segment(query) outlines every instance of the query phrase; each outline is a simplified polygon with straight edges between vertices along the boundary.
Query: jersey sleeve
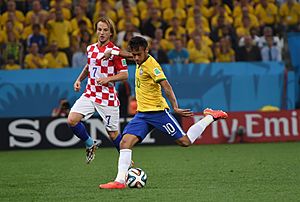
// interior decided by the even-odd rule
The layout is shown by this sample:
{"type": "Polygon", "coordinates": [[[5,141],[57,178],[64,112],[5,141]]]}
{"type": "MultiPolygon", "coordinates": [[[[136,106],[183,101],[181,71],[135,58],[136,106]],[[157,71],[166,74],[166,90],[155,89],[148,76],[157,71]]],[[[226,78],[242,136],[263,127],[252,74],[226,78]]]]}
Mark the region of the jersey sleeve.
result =
{"type": "Polygon", "coordinates": [[[115,67],[117,72],[126,71],[127,71],[128,68],[127,65],[126,59],[119,56],[115,56],[113,57],[114,65],[115,67]]]}
{"type": "Polygon", "coordinates": [[[163,80],[166,80],[167,79],[163,71],[161,66],[157,63],[154,63],[153,66],[148,66],[148,68],[147,68],[149,72],[149,74],[153,80],[157,83],[163,80]]]}

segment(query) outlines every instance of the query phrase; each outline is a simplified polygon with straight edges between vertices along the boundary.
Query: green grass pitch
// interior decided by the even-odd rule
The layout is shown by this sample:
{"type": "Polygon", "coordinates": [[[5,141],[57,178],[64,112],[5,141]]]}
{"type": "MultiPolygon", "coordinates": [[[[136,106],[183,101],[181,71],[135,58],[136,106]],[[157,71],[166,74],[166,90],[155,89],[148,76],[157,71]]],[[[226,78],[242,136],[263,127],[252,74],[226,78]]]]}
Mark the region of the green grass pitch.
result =
{"type": "Polygon", "coordinates": [[[84,149],[68,149],[17,151],[0,151],[0,201],[122,201],[221,201],[286,201],[291,202],[300,200],[300,143],[294,143],[244,144],[228,145],[210,145],[194,146],[187,148],[182,148],[178,146],[171,146],[135,147],[133,151],[133,158],[136,163],[135,167],[140,167],[148,174],[148,181],[146,187],[142,189],[108,190],[98,190],[98,184],[113,180],[116,175],[118,156],[114,148],[102,148],[97,151],[95,160],[89,165],[85,164],[84,149]]]}

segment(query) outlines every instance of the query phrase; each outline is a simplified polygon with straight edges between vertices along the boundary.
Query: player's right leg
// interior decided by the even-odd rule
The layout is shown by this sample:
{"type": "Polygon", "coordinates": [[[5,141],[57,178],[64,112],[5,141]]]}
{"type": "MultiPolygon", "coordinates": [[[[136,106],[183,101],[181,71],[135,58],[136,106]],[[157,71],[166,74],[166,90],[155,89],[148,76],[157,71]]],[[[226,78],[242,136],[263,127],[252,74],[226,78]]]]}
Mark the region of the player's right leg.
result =
{"type": "Polygon", "coordinates": [[[95,155],[95,151],[98,146],[98,142],[93,140],[89,134],[88,133],[84,125],[81,121],[83,118],[87,119],[93,114],[95,109],[94,110],[93,104],[89,99],[83,96],[81,96],[75,103],[71,109],[71,110],[68,117],[68,124],[73,133],[74,134],[84,142],[86,146],[86,162],[89,163],[94,159],[95,155]]]}
{"type": "Polygon", "coordinates": [[[141,142],[152,128],[152,127],[147,124],[142,118],[140,114],[138,113],[127,125],[124,130],[122,139],[120,143],[120,152],[118,164],[118,173],[116,178],[115,181],[104,184],[100,184],[98,188],[105,189],[121,189],[126,188],[125,179],[126,174],[130,166],[132,157],[132,147],[139,142],[141,142]]]}

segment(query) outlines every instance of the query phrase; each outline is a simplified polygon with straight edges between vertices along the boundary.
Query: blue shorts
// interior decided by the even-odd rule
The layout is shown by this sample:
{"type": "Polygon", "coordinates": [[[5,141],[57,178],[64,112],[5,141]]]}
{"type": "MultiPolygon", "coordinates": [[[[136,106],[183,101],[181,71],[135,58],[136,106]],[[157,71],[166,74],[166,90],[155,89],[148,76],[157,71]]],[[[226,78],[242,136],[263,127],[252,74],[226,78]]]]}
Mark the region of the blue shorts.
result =
{"type": "Polygon", "coordinates": [[[173,116],[174,115],[170,114],[168,110],[163,110],[165,111],[151,112],[138,112],[134,117],[126,126],[123,131],[122,135],[129,134],[131,134],[137,136],[141,142],[147,135],[152,129],[156,128],[175,139],[175,140],[180,138],[184,136],[185,134],[181,127],[177,121],[173,116]]]}

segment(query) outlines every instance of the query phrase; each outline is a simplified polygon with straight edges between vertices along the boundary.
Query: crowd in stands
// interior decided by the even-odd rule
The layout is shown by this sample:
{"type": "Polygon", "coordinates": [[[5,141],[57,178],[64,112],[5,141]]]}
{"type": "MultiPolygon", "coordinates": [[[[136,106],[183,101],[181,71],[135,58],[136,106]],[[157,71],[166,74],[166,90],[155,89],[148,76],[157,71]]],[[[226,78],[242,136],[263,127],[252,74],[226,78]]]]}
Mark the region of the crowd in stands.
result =
{"type": "Polygon", "coordinates": [[[300,32],[300,3],[295,0],[186,0],[80,0],[73,1],[69,0],[8,0],[0,2],[0,63],[1,69],[24,69],[47,68],[82,67],[86,64],[86,46],[97,41],[93,25],[100,16],[108,16],[115,22],[117,30],[116,44],[123,49],[127,49],[127,43],[131,37],[138,35],[144,36],[151,45],[151,54],[161,63],[176,64],[245,61],[282,61],[283,43],[283,35],[288,32],[300,32]]]}

